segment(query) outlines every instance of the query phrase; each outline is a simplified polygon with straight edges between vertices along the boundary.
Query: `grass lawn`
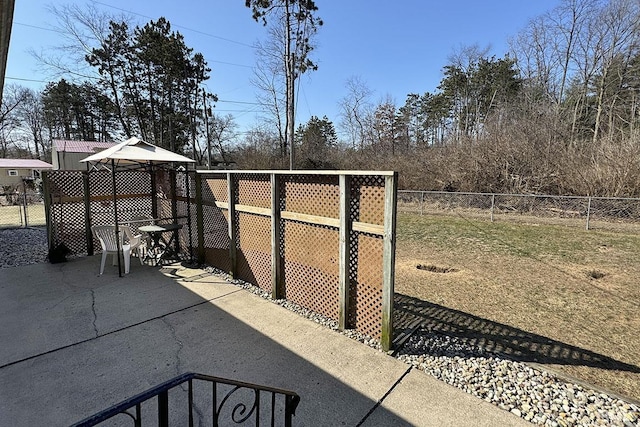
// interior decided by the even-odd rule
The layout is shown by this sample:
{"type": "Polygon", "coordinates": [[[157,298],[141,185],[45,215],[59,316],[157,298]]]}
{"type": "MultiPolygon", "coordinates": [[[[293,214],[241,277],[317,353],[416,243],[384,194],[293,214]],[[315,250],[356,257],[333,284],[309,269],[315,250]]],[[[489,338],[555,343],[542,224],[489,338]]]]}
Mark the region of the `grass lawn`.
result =
{"type": "MultiPolygon", "coordinates": [[[[19,227],[24,225],[23,208],[20,206],[0,206],[0,227],[19,227]]],[[[45,213],[43,204],[27,205],[28,222],[29,226],[42,226],[46,225],[45,213]]]]}
{"type": "Polygon", "coordinates": [[[400,214],[397,227],[396,292],[426,302],[439,329],[462,336],[503,353],[510,353],[522,360],[541,363],[591,384],[640,400],[640,317],[638,310],[640,303],[640,236],[631,233],[591,230],[553,225],[498,223],[458,216],[424,216],[400,214]]]}

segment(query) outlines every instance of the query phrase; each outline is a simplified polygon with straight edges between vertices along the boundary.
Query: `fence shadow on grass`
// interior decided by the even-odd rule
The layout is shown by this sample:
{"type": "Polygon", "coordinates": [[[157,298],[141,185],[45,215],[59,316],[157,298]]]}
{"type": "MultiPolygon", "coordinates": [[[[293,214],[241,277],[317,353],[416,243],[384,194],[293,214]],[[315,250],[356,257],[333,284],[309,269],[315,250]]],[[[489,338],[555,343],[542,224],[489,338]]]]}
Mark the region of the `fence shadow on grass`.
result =
{"type": "MultiPolygon", "coordinates": [[[[394,297],[394,327],[397,336],[408,333],[410,329],[417,328],[436,334],[446,335],[458,339],[475,348],[480,348],[487,352],[512,360],[545,364],[572,365],[640,373],[640,367],[616,360],[610,357],[503,324],[482,318],[477,316],[405,295],[396,293],[394,297]]],[[[396,350],[402,352],[402,347],[396,350]]]]}

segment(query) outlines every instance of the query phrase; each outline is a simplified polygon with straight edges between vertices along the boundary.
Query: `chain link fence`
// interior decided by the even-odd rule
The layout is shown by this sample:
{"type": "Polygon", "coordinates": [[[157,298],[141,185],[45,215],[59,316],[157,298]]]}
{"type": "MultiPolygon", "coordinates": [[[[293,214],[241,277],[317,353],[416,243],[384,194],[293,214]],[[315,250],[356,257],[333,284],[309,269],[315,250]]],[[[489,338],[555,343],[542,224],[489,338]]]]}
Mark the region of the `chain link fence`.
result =
{"type": "Polygon", "coordinates": [[[46,226],[46,220],[43,197],[39,192],[23,192],[0,193],[0,228],[10,228],[34,226],[46,226]]]}
{"type": "Polygon", "coordinates": [[[455,215],[498,221],[552,224],[581,227],[589,230],[593,228],[625,231],[640,230],[640,198],[618,198],[566,196],[487,193],[474,193],[400,190],[398,194],[398,212],[425,215],[455,215]]]}

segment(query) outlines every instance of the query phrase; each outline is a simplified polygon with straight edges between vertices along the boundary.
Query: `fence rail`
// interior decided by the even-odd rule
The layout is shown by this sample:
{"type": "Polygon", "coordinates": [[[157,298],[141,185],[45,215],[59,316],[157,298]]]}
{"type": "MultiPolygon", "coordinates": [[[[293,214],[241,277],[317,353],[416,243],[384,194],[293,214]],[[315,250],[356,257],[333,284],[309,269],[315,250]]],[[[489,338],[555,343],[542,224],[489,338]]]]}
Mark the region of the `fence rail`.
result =
{"type": "Polygon", "coordinates": [[[623,198],[516,194],[494,193],[476,193],[400,190],[398,194],[398,212],[424,214],[460,214],[488,219],[492,221],[535,221],[585,227],[588,230],[593,228],[606,229],[633,228],[640,227],[640,198],[623,198]]]}

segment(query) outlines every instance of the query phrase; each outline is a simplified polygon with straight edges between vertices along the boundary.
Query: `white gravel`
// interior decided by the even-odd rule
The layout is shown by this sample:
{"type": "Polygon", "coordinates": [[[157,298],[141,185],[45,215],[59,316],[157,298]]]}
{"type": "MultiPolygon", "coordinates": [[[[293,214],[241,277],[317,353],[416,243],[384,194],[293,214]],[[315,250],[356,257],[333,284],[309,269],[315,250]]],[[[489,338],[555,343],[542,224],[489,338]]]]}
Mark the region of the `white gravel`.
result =
{"type": "Polygon", "coordinates": [[[471,346],[462,340],[443,334],[421,330],[410,337],[398,356],[399,359],[445,382],[477,396],[535,424],[554,427],[561,426],[609,426],[632,427],[640,426],[640,408],[636,405],[583,386],[566,382],[545,371],[533,368],[524,363],[504,359],[491,354],[478,347],[471,346]]]}
{"type": "Polygon", "coordinates": [[[0,229],[0,268],[5,268],[47,262],[48,251],[47,244],[46,229],[42,228],[20,228],[18,229],[0,229]]]}

